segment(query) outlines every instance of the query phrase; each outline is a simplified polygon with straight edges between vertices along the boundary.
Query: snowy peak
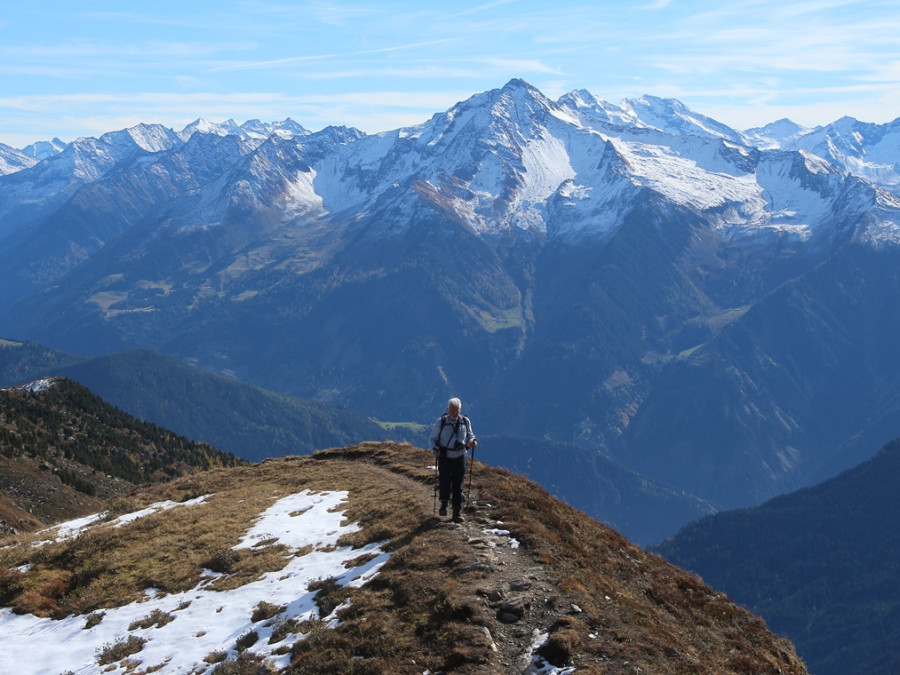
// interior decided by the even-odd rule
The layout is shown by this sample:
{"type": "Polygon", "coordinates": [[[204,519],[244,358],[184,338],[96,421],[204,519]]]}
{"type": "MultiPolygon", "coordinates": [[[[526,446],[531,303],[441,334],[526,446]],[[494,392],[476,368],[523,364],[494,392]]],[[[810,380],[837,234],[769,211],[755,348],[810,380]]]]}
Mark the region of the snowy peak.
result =
{"type": "Polygon", "coordinates": [[[799,137],[792,143],[792,147],[805,150],[824,158],[852,173],[900,194],[900,119],[882,125],[860,122],[848,116],[829,125],[815,129],[799,137]]]}
{"type": "Polygon", "coordinates": [[[196,132],[225,136],[230,135],[241,135],[241,129],[232,119],[221,123],[217,123],[209,121],[203,118],[199,118],[188,125],[178,134],[181,139],[186,141],[196,132]]]}
{"type": "Polygon", "coordinates": [[[38,162],[37,159],[23,152],[4,144],[0,143],[0,176],[11,174],[32,166],[38,162]]]}
{"type": "Polygon", "coordinates": [[[646,95],[638,99],[629,99],[623,102],[622,107],[646,125],[668,133],[679,135],[697,135],[721,138],[736,143],[747,144],[743,135],[727,126],[692,110],[676,99],[665,99],[646,95]]]}
{"type": "MultiPolygon", "coordinates": [[[[358,216],[375,212],[407,213],[421,205],[440,211],[484,236],[513,231],[564,237],[589,233],[606,235],[620,226],[641,190],[651,190],[675,204],[703,213],[724,230],[789,232],[802,237],[834,226],[851,202],[863,210],[877,201],[888,208],[876,220],[887,224],[893,202],[849,186],[842,173],[854,174],[888,189],[900,190],[900,126],[864,125],[849,118],[810,132],[786,120],[744,134],[694,111],[677,100],[647,96],[610,105],[585,90],[575,90],[554,102],[522,79],[512,79],[502,87],[477,94],[417,126],[371,136],[340,126],[311,133],[289,118],[278,123],[197,120],[177,133],[159,125],[141,125],[92,139],[80,139],[29,169],[19,169],[24,191],[11,197],[12,205],[65,199],[84,183],[98,179],[140,158],[176,170],[193,189],[203,188],[203,206],[193,217],[186,211],[197,206],[188,199],[172,215],[179,224],[220,223],[231,206],[266,211],[265,221],[279,220],[270,209],[283,208],[282,219],[358,216]],[[841,171],[822,188],[823,165],[795,154],[801,150],[835,165],[841,171]],[[245,161],[257,148],[263,154],[245,161]]],[[[401,232],[406,225],[394,218],[389,228],[401,232]]]]}
{"type": "Polygon", "coordinates": [[[568,108],[574,111],[580,116],[584,116],[595,122],[605,125],[618,126],[632,126],[641,127],[646,126],[632,112],[611,103],[601,100],[586,90],[581,89],[569,93],[561,97],[556,103],[562,107],[568,108]]]}
{"type": "Polygon", "coordinates": [[[743,135],[755,146],[760,149],[774,149],[794,147],[797,140],[802,136],[809,133],[811,129],[801,126],[786,118],[777,121],[764,126],[745,130],[743,135]]]}
{"type": "Polygon", "coordinates": [[[52,156],[64,150],[68,144],[55,137],[50,141],[39,141],[28,146],[22,149],[23,153],[38,160],[42,160],[52,156]]]}
{"type": "Polygon", "coordinates": [[[430,145],[446,144],[457,135],[461,129],[466,129],[466,135],[471,136],[473,132],[484,135],[486,142],[510,146],[517,142],[540,134],[540,130],[554,113],[559,111],[558,107],[535,88],[521,80],[513,79],[502,88],[478,94],[456,105],[445,113],[435,116],[426,125],[434,135],[429,141],[430,145]]]}
{"type": "MultiPolygon", "coordinates": [[[[149,153],[159,152],[168,150],[180,144],[180,140],[174,132],[159,124],[141,124],[128,129],[124,132],[139,149],[149,153]]],[[[101,136],[101,142],[108,136],[111,144],[115,142],[115,134],[101,136]]]]}
{"type": "Polygon", "coordinates": [[[302,136],[311,133],[289,117],[281,122],[265,123],[257,119],[247,121],[243,124],[239,125],[231,119],[218,123],[199,118],[176,134],[185,142],[196,132],[221,136],[237,135],[247,140],[260,142],[277,133],[287,137],[302,136]]]}

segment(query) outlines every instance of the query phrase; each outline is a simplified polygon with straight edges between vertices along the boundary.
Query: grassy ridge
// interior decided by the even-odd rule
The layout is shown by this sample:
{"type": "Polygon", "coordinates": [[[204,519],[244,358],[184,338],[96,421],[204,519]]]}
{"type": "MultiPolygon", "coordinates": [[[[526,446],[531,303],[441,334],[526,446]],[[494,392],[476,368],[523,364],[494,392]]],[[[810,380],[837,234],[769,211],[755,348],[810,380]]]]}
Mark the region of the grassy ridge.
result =
{"type": "MultiPolygon", "coordinates": [[[[530,481],[479,463],[466,525],[460,529],[432,517],[430,454],[408,445],[369,443],[363,445],[185,476],[161,486],[145,486],[129,497],[131,510],[165,499],[178,503],[204,494],[206,501],[199,506],[148,516],[133,526],[112,528],[35,549],[22,537],[0,551],[4,605],[43,616],[83,615],[86,623],[102,619],[103,609],[142,598],[148,584],[163,594],[196,587],[206,567],[222,574],[215,582],[227,603],[226,592],[285,566],[284,547],[261,544],[252,550],[232,548],[273,498],[302,491],[345,490],[350,494],[345,516],[361,528],[342,537],[338,545],[357,548],[376,541],[391,556],[375,578],[362,587],[341,586],[325,578],[312,589],[323,614],[338,606],[339,625],[329,630],[315,620],[282,628],[305,635],[291,648],[289,673],[391,673],[454,672],[489,675],[522,671],[513,662],[504,663],[495,647],[523,631],[525,645],[532,640],[532,627],[550,633],[542,653],[556,665],[572,664],[581,672],[656,672],[806,673],[789,642],[770,633],[763,622],[699,581],[557,500],[530,481]],[[481,528],[502,524],[521,545],[514,556],[522,556],[556,588],[551,598],[538,594],[524,606],[522,621],[514,627],[498,619],[493,595],[505,566],[495,563],[481,528]]],[[[247,622],[278,621],[279,607],[261,607],[247,622]]]]}
{"type": "Polygon", "coordinates": [[[0,530],[27,530],[101,509],[104,502],[129,491],[137,484],[166,481],[174,477],[219,467],[234,467],[245,461],[204,443],[193,441],[154,424],[142,421],[110,405],[78,383],[60,378],[44,389],[32,392],[22,389],[0,389],[0,522],[0,530]]]}

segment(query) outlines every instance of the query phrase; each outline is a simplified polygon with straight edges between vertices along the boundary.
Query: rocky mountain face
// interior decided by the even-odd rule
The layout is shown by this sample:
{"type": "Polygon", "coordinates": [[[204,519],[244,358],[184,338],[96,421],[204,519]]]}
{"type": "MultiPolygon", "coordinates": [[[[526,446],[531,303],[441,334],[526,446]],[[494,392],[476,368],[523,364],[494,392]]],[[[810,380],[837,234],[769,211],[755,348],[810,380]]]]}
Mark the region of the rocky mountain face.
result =
{"type": "Polygon", "coordinates": [[[762,621],[698,580],[548,495],[535,484],[497,468],[477,463],[461,525],[434,515],[432,454],[405,444],[369,443],[303,457],[278,458],[251,466],[201,472],[134,492],[118,510],[47,529],[32,537],[6,537],[0,543],[0,626],[6,639],[0,658],[3,672],[34,673],[104,670],[269,673],[497,673],[656,672],[806,673],[789,641],[770,632],[762,621]]]}
{"type": "Polygon", "coordinates": [[[442,409],[449,394],[462,396],[479,429],[506,436],[542,438],[600,450],[630,468],[722,507],[754,503],[854,464],[900,431],[900,403],[893,394],[900,366],[890,345],[900,288],[897,266],[900,208],[891,156],[893,125],[860,130],[845,121],[809,132],[784,123],[746,133],[732,130],[673,101],[647,97],[616,106],[579,91],[554,101],[516,79],[502,88],[477,95],[417,126],[370,136],[342,127],[310,133],[297,124],[197,126],[180,134],[150,125],[79,141],[32,166],[0,177],[0,333],[87,355],[132,348],[150,348],[273,390],[346,405],[379,419],[429,423],[442,409]]]}

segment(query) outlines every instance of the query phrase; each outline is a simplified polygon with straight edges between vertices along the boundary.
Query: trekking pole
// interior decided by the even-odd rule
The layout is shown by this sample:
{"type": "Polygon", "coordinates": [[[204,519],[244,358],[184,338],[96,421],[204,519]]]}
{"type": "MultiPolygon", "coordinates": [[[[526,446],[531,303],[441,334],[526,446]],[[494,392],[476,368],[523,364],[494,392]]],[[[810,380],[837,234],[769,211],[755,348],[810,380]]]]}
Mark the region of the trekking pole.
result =
{"type": "Polygon", "coordinates": [[[469,471],[469,483],[467,491],[466,502],[471,505],[470,499],[472,482],[472,476],[474,465],[475,448],[474,446],[471,448],[472,452],[472,460],[470,464],[469,471]]]}
{"type": "Polygon", "coordinates": [[[437,504],[438,480],[438,470],[437,461],[435,458],[434,486],[433,493],[433,515],[435,515],[437,511],[436,502],[437,504]]]}

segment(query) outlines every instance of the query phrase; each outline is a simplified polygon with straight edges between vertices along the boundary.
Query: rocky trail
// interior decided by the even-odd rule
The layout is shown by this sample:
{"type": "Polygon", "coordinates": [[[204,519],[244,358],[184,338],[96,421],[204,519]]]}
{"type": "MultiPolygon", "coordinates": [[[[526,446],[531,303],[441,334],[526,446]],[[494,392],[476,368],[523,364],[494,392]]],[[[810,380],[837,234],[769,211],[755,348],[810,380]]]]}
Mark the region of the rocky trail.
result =
{"type": "MultiPolygon", "coordinates": [[[[554,576],[523,547],[497,518],[494,505],[482,500],[476,464],[474,481],[467,475],[464,491],[463,523],[454,523],[449,516],[439,516],[433,479],[426,482],[398,474],[382,466],[372,467],[390,473],[392,479],[400,482],[414,494],[421,505],[423,518],[429,527],[444,529],[455,537],[459,547],[457,552],[465,561],[455,569],[478,581],[465,585],[469,597],[461,599],[483,607],[490,620],[483,628],[500,665],[506,673],[542,673],[561,672],[533,653],[546,637],[551,627],[562,615],[581,613],[580,608],[559,586],[554,576]]],[[[433,474],[434,465],[426,468],[433,474]]]]}

